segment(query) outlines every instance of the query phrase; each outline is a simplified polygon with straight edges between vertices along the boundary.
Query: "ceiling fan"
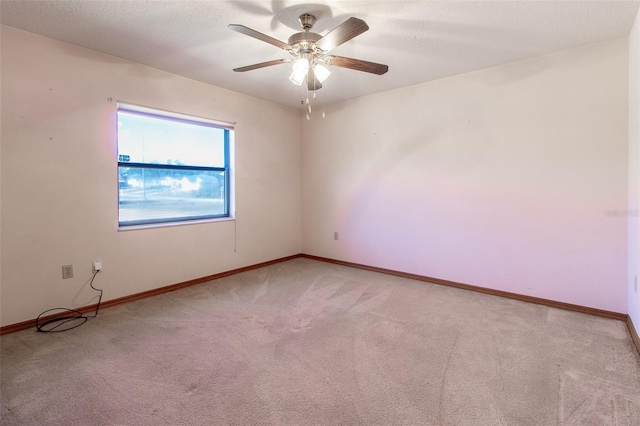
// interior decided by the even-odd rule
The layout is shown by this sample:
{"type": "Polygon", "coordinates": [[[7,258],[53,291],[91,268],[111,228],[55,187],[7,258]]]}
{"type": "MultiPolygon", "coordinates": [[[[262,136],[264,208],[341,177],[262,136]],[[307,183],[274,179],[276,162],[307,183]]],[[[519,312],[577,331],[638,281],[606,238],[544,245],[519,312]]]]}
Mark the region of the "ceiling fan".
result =
{"type": "Polygon", "coordinates": [[[280,48],[290,53],[294,58],[273,60],[233,69],[237,72],[243,72],[280,64],[293,62],[293,71],[289,79],[295,84],[300,85],[306,80],[308,90],[318,90],[331,72],[321,64],[341,67],[381,75],[388,71],[387,65],[346,57],[331,55],[327,52],[370,29],[365,21],[354,17],[350,18],[323,36],[310,31],[316,21],[316,16],[306,13],[299,16],[299,21],[304,31],[292,35],[286,43],[242,25],[232,24],[228,25],[229,29],[255,38],[280,48]]]}

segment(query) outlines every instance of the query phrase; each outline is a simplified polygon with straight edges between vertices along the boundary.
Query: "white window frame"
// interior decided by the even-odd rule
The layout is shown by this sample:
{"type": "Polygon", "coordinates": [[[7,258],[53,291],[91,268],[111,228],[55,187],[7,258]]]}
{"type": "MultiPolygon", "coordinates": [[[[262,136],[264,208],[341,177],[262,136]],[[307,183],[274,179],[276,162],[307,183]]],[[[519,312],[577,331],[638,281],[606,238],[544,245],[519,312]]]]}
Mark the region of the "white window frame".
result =
{"type": "Polygon", "coordinates": [[[121,221],[120,216],[120,208],[121,198],[120,183],[118,183],[118,211],[119,215],[118,224],[120,230],[133,229],[140,227],[161,226],[188,223],[206,222],[232,218],[233,185],[232,172],[234,127],[233,123],[229,123],[146,107],[122,102],[117,102],[116,120],[120,111],[127,113],[190,124],[221,129],[224,131],[224,163],[223,167],[164,164],[156,164],[148,162],[130,162],[119,151],[120,146],[118,142],[118,182],[120,175],[120,168],[134,168],[191,171],[220,172],[224,173],[223,198],[224,209],[222,214],[194,215],[133,220],[121,221]]]}

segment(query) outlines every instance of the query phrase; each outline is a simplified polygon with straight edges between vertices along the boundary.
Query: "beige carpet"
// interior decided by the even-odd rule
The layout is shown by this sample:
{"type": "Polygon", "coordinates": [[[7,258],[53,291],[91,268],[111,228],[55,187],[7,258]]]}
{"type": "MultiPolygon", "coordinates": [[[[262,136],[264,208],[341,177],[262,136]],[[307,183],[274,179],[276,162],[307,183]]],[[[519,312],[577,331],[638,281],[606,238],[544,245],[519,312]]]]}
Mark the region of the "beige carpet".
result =
{"type": "Polygon", "coordinates": [[[532,425],[640,425],[640,360],[623,322],[581,314],[301,258],[101,311],[98,317],[73,330],[62,333],[42,334],[31,330],[2,336],[0,365],[3,425],[532,425]]]}

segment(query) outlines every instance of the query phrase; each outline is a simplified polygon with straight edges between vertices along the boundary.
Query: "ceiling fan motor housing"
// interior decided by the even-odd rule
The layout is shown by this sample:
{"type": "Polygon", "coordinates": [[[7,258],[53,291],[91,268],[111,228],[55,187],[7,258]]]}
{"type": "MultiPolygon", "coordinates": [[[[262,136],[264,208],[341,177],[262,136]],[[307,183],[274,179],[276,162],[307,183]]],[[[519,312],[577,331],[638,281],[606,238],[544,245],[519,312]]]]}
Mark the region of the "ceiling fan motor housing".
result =
{"type": "Polygon", "coordinates": [[[322,36],[316,33],[308,32],[301,32],[292,35],[288,40],[288,43],[292,48],[293,53],[299,54],[306,53],[313,53],[313,46],[316,42],[322,38],[322,36]]]}
{"type": "Polygon", "coordinates": [[[305,54],[311,54],[318,53],[319,49],[314,46],[316,42],[322,38],[322,36],[316,33],[310,32],[316,21],[316,17],[310,14],[307,13],[300,15],[298,20],[304,31],[292,35],[288,40],[288,44],[292,47],[291,52],[294,56],[297,56],[305,54]]]}

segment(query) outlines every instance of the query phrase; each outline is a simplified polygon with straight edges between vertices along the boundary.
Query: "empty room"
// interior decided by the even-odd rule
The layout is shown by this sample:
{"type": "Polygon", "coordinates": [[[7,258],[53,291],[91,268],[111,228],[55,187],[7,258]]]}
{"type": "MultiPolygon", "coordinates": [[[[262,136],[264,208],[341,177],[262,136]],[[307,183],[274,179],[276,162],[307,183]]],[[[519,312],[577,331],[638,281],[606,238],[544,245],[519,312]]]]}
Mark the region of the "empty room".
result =
{"type": "Polygon", "coordinates": [[[0,0],[0,425],[639,425],[640,418],[640,1],[356,1],[0,0]]]}

